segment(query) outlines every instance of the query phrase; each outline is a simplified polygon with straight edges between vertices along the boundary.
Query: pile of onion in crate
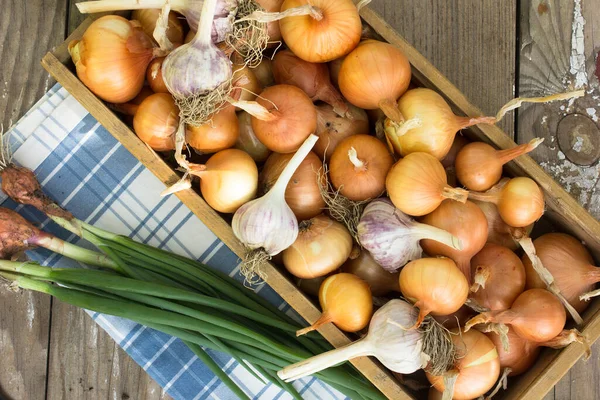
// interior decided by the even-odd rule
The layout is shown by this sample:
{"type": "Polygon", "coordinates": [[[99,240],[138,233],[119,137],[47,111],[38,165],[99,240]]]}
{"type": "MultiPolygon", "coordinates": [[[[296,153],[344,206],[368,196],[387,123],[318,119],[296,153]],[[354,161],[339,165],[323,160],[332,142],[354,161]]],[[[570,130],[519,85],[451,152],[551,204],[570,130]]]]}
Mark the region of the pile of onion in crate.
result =
{"type": "Polygon", "coordinates": [[[278,376],[288,382],[358,356],[373,355],[392,371],[407,375],[423,368],[432,387],[431,394],[460,399],[476,398],[506,385],[506,376],[520,375],[533,364],[542,346],[557,348],[586,340],[576,329],[564,329],[570,318],[578,325],[600,275],[587,249],[576,239],[564,233],[547,233],[533,240],[528,236],[544,212],[544,195],[536,183],[528,177],[503,177],[503,164],[535,149],[543,141],[538,139],[503,151],[481,142],[468,142],[458,131],[477,124],[493,124],[524,101],[545,102],[583,96],[579,91],[532,99],[513,99],[493,117],[462,117],[454,115],[446,101],[436,91],[411,85],[411,66],[402,52],[362,27],[358,11],[368,0],[355,5],[351,0],[203,0],[172,1],[140,0],[123,2],[95,1],[77,4],[83,13],[137,8],[130,20],[114,15],[98,18],[69,49],[80,80],[115,110],[125,115],[140,139],[184,172],[182,179],[163,195],[192,187],[192,179],[199,178],[199,189],[209,206],[231,219],[234,234],[249,248],[241,270],[250,285],[266,279],[260,265],[271,258],[288,271],[306,294],[318,296],[323,312],[319,321],[297,332],[299,336],[331,322],[343,331],[363,333],[362,338],[349,347],[338,349],[285,368],[278,376]]]}

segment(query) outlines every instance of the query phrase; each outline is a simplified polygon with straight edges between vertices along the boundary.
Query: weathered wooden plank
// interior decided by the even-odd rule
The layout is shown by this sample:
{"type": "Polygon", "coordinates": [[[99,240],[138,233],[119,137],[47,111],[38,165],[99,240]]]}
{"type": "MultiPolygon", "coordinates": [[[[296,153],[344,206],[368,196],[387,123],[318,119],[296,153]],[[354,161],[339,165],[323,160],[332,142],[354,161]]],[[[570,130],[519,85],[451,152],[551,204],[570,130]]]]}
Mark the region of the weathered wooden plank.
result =
{"type": "MultiPolygon", "coordinates": [[[[534,96],[567,90],[585,84],[588,92],[586,98],[577,100],[571,104],[528,105],[519,111],[517,136],[522,143],[536,136],[543,137],[547,140],[531,155],[560,183],[598,219],[600,216],[600,193],[598,189],[599,166],[590,166],[597,160],[600,149],[600,136],[598,132],[596,115],[600,115],[598,83],[595,61],[597,47],[600,43],[600,31],[594,30],[594,23],[600,22],[600,10],[591,1],[529,0],[521,3],[521,41],[518,91],[520,96],[534,96]]],[[[592,360],[579,360],[554,389],[554,399],[596,399],[600,395],[598,386],[599,360],[598,352],[600,346],[595,345],[592,360]]]]}
{"type": "Polygon", "coordinates": [[[84,0],[68,0],[69,6],[68,10],[67,31],[67,35],[70,35],[76,29],[81,25],[81,23],[89,16],[80,13],[75,4],[84,0]]]}
{"type": "MultiPolygon", "coordinates": [[[[382,15],[384,19],[464,93],[469,100],[487,114],[494,115],[501,106],[513,97],[515,79],[516,23],[516,0],[500,1],[502,2],[470,0],[443,1],[433,0],[375,0],[368,6],[382,15]]],[[[512,135],[514,128],[514,116],[510,115],[498,125],[507,133],[512,135]]]]}
{"type": "MultiPolygon", "coordinates": [[[[54,82],[50,75],[39,65],[39,60],[48,49],[60,43],[64,38],[66,3],[49,0],[40,0],[33,2],[25,2],[18,0],[2,1],[2,11],[0,15],[0,57],[2,64],[0,71],[0,122],[6,130],[21,117],[54,82]]],[[[50,301],[48,296],[22,292],[15,293],[2,288],[0,292],[0,352],[1,356],[0,369],[0,390],[5,397],[17,399],[43,399],[45,395],[45,387],[50,301]]]]}
{"type": "Polygon", "coordinates": [[[41,400],[45,398],[46,369],[48,342],[50,298],[45,295],[22,291],[16,293],[0,281],[0,398],[41,400]]]}
{"type": "Polygon", "coordinates": [[[168,395],[163,393],[162,388],[116,344],[108,334],[104,331],[82,310],[59,301],[54,301],[50,346],[49,351],[48,389],[47,399],[86,399],[93,400],[108,399],[141,399],[156,400],[171,399],[168,395]]]}

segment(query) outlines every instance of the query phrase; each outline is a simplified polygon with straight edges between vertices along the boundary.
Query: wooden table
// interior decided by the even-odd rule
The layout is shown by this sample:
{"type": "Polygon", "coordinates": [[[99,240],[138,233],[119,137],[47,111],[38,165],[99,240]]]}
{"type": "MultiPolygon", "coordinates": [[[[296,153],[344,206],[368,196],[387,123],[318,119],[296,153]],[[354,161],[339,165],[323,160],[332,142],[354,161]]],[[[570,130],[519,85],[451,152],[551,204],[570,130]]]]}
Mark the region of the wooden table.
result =
{"type": "MultiPolygon", "coordinates": [[[[594,24],[600,24],[600,8],[597,0],[402,0],[373,0],[372,6],[396,29],[487,114],[493,115],[501,105],[516,95],[529,96],[562,91],[569,87],[569,82],[587,81],[591,96],[564,109],[560,105],[528,106],[502,120],[501,127],[521,143],[535,136],[547,137],[546,143],[532,155],[596,216],[600,219],[600,167],[595,164],[600,152],[600,135],[596,124],[600,111],[600,58],[596,67],[596,53],[600,47],[600,28],[594,29],[594,24]],[[579,139],[568,134],[577,130],[579,139]],[[565,114],[575,114],[563,120],[565,114]]],[[[15,294],[0,288],[0,399],[155,399],[170,398],[84,312],[44,296],[28,292],[15,294]]],[[[74,5],[75,0],[3,0],[0,18],[0,119],[5,129],[18,120],[54,82],[38,63],[46,51],[63,41],[65,37],[82,19],[74,5]]],[[[600,345],[595,345],[593,357],[587,362],[579,361],[545,398],[560,400],[588,400],[600,398],[600,345]]]]}

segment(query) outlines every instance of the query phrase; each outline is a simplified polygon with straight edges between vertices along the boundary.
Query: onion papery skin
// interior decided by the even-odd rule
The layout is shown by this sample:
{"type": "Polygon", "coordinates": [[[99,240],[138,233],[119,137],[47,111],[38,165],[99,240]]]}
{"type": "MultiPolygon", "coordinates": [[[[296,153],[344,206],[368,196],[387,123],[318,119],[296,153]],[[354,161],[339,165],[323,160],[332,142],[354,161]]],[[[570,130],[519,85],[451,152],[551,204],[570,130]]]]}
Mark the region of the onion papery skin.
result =
{"type": "Polygon", "coordinates": [[[475,282],[474,286],[477,286],[477,276],[486,276],[484,287],[478,287],[476,292],[470,294],[470,297],[476,301],[479,305],[493,311],[505,310],[510,308],[514,301],[525,289],[525,284],[526,278],[524,266],[518,256],[508,248],[493,244],[487,243],[471,260],[472,281],[475,282]]]}
{"type": "Polygon", "coordinates": [[[234,146],[239,136],[239,126],[236,114],[233,106],[228,106],[212,116],[212,119],[208,123],[195,127],[191,125],[186,125],[186,143],[198,152],[205,154],[215,153],[219,151],[227,149],[234,146]]]}
{"type": "Polygon", "coordinates": [[[348,106],[348,113],[351,117],[344,117],[340,116],[334,112],[333,107],[324,103],[316,105],[317,117],[317,124],[316,135],[320,137],[312,150],[323,160],[329,160],[338,144],[349,136],[360,134],[365,135],[369,135],[369,123],[367,115],[365,111],[350,104],[348,106]]]}
{"type": "MultiPolygon", "coordinates": [[[[148,9],[134,10],[130,18],[139,22],[143,31],[150,37],[153,38],[154,31],[157,20],[161,13],[161,9],[152,9],[148,9]]],[[[174,44],[182,44],[184,40],[184,31],[183,26],[176,13],[170,11],[168,18],[168,27],[166,31],[167,38],[174,44]]]]}
{"type": "Polygon", "coordinates": [[[134,131],[140,139],[153,149],[157,151],[167,151],[175,149],[175,137],[179,124],[179,111],[171,95],[163,93],[156,93],[144,99],[138,108],[133,120],[134,131]]]}
{"type": "Polygon", "coordinates": [[[394,161],[386,146],[373,136],[365,135],[353,135],[341,141],[333,153],[329,165],[329,172],[332,185],[344,196],[353,201],[362,201],[379,197],[385,190],[385,179],[394,161]],[[351,161],[349,153],[353,148],[356,153],[356,157],[362,165],[358,166],[351,161]]]}
{"type": "Polygon", "coordinates": [[[124,103],[133,99],[140,91],[144,83],[146,69],[154,56],[154,45],[152,39],[145,34],[142,30],[126,19],[115,15],[109,15],[100,18],[93,22],[88,28],[80,41],[72,41],[69,45],[69,52],[75,65],[78,77],[92,92],[105,101],[112,103],[124,103]]]}
{"type": "Polygon", "coordinates": [[[351,0],[292,0],[285,0],[280,8],[282,12],[288,9],[303,6],[309,4],[318,9],[322,14],[323,18],[318,20],[309,15],[288,17],[280,20],[279,25],[283,39],[294,54],[306,61],[317,63],[324,63],[346,55],[357,46],[360,41],[362,26],[357,8],[351,0]]]}
{"type": "Polygon", "coordinates": [[[402,51],[390,44],[373,40],[365,40],[345,58],[339,72],[338,83],[343,96],[351,103],[360,108],[371,110],[382,108],[382,102],[389,108],[393,109],[397,100],[407,89],[410,83],[411,75],[410,63],[402,51]]]}
{"type": "Polygon", "coordinates": [[[255,162],[260,163],[265,162],[272,152],[258,140],[252,128],[251,115],[244,111],[237,113],[239,135],[235,145],[235,148],[239,149],[249,154],[253,158],[255,162]]]}
{"type": "Polygon", "coordinates": [[[441,160],[447,155],[451,148],[456,134],[460,130],[472,125],[475,119],[467,117],[459,117],[454,114],[442,96],[430,89],[424,88],[417,88],[406,91],[398,101],[398,108],[406,120],[417,119],[421,121],[421,126],[412,128],[405,134],[397,137],[397,141],[392,142],[397,153],[403,156],[416,152],[426,152],[441,160]]]}
{"type": "Polygon", "coordinates": [[[385,295],[393,291],[400,292],[399,281],[399,272],[391,273],[387,271],[377,264],[368,251],[363,249],[357,257],[353,259],[349,258],[342,267],[343,272],[354,274],[368,283],[371,289],[372,295],[377,297],[385,295]]]}
{"type": "Polygon", "coordinates": [[[469,288],[465,277],[450,258],[423,258],[409,262],[401,271],[399,279],[400,288],[403,296],[415,304],[419,311],[419,316],[416,326],[420,325],[426,315],[447,315],[458,311],[467,299],[469,288]]]}
{"type": "Polygon", "coordinates": [[[506,325],[510,325],[519,336],[524,339],[536,342],[543,342],[548,341],[554,338],[563,330],[566,320],[566,311],[560,300],[547,290],[535,288],[524,291],[512,304],[510,309],[502,311],[491,311],[482,313],[470,320],[467,324],[465,329],[469,329],[473,326],[480,323],[501,323],[506,325]]]}
{"type": "Polygon", "coordinates": [[[162,77],[162,62],[164,61],[164,57],[158,57],[153,60],[149,65],[146,72],[146,79],[151,88],[153,92],[158,93],[169,93],[167,88],[162,77]]]}
{"type": "Polygon", "coordinates": [[[224,213],[233,213],[241,206],[251,200],[256,196],[258,177],[258,170],[254,162],[251,157],[242,151],[237,149],[227,149],[217,153],[210,157],[206,163],[204,171],[196,172],[194,174],[200,177],[200,186],[201,192],[206,202],[215,210],[224,213]]]}
{"type": "MultiPolygon", "coordinates": [[[[580,301],[579,296],[592,290],[597,282],[600,282],[600,269],[594,266],[593,258],[579,240],[567,234],[561,233],[548,233],[537,238],[533,242],[537,254],[545,268],[552,274],[560,291],[571,305],[581,314],[588,306],[590,302],[580,301]]],[[[524,255],[522,259],[525,268],[527,280],[526,285],[527,289],[536,288],[546,288],[546,286],[535,271],[528,256],[524,255]]]]}
{"type": "MultiPolygon", "coordinates": [[[[475,399],[489,391],[495,385],[500,373],[500,362],[496,348],[491,340],[487,336],[480,332],[471,330],[471,331],[461,333],[457,330],[453,330],[451,336],[455,346],[457,354],[457,360],[454,371],[458,372],[459,375],[455,384],[452,399],[461,400],[466,400],[475,399]]],[[[443,392],[445,388],[443,376],[434,376],[428,373],[426,375],[429,381],[438,391],[443,392]]]]}
{"type": "Polygon", "coordinates": [[[509,347],[509,351],[505,351],[500,335],[494,332],[486,333],[486,336],[493,342],[497,349],[501,368],[511,368],[510,376],[517,376],[529,370],[536,360],[540,352],[541,348],[538,343],[525,340],[515,333],[513,329],[509,327],[507,335],[509,347]]]}
{"type": "Polygon", "coordinates": [[[272,69],[276,84],[287,84],[295,86],[301,89],[310,97],[313,102],[318,101],[322,101],[333,106],[338,114],[344,116],[348,111],[348,107],[341,95],[331,83],[328,70],[327,65],[318,63],[311,63],[301,59],[288,50],[278,51],[273,60],[272,69]]]}
{"type": "Polygon", "coordinates": [[[421,222],[445,230],[460,239],[463,247],[462,250],[457,250],[433,240],[425,239],[420,242],[424,252],[431,256],[445,256],[453,259],[471,284],[471,268],[470,264],[471,258],[483,248],[486,242],[488,229],[487,225],[487,221],[483,213],[476,205],[469,201],[463,204],[452,200],[445,200],[436,210],[422,218],[421,222]]]}
{"type": "Polygon", "coordinates": [[[341,224],[324,215],[321,215],[299,224],[299,235],[295,242],[287,249],[283,251],[283,262],[288,272],[301,279],[311,279],[326,275],[339,268],[348,258],[352,249],[352,238],[346,228],[341,224]]]}
{"type": "Polygon", "coordinates": [[[256,101],[276,117],[271,121],[264,121],[252,116],[252,126],[256,136],[266,147],[275,152],[282,153],[290,153],[296,151],[308,136],[316,130],[316,110],[310,98],[299,88],[289,85],[275,85],[264,90],[256,101]]]}
{"type": "Polygon", "coordinates": [[[335,325],[340,329],[346,332],[356,332],[366,327],[369,323],[373,312],[372,307],[372,299],[369,285],[361,279],[351,274],[341,273],[327,278],[321,286],[319,294],[319,301],[324,312],[330,315],[335,325]],[[347,301],[340,301],[339,297],[347,296],[347,301]]]}
{"type": "Polygon", "coordinates": [[[461,135],[455,135],[452,145],[449,151],[446,155],[441,161],[442,164],[445,169],[454,168],[455,164],[456,158],[461,149],[465,147],[465,146],[471,142],[468,139],[461,135]]]}
{"type": "MultiPolygon", "coordinates": [[[[280,31],[279,21],[273,21],[267,23],[267,33],[269,37],[269,43],[268,47],[277,46],[282,39],[281,30],[280,31]]],[[[255,0],[266,12],[279,12],[283,3],[283,0],[255,0]]]]}
{"type": "Polygon", "coordinates": [[[233,68],[234,72],[232,81],[234,84],[239,80],[243,79],[247,82],[240,85],[236,84],[236,89],[235,90],[240,92],[239,100],[244,101],[254,101],[258,94],[262,92],[263,87],[259,80],[254,73],[254,69],[252,69],[247,66],[238,64],[234,64],[233,68]]]}
{"type": "Polygon", "coordinates": [[[389,196],[396,207],[408,215],[421,216],[433,212],[446,199],[452,198],[458,201],[465,202],[468,194],[465,190],[452,188],[448,185],[445,171],[441,163],[428,153],[413,153],[394,164],[386,178],[386,188],[389,196]]]}
{"type": "MultiPolygon", "coordinates": [[[[294,213],[299,222],[310,219],[320,214],[325,207],[325,202],[320,194],[319,183],[319,176],[323,176],[318,172],[322,167],[321,160],[311,151],[302,162],[292,177],[286,188],[285,197],[285,201],[294,213]]],[[[261,194],[267,193],[275,183],[277,179],[294,154],[285,154],[273,153],[269,157],[259,177],[259,190],[261,194]]]]}

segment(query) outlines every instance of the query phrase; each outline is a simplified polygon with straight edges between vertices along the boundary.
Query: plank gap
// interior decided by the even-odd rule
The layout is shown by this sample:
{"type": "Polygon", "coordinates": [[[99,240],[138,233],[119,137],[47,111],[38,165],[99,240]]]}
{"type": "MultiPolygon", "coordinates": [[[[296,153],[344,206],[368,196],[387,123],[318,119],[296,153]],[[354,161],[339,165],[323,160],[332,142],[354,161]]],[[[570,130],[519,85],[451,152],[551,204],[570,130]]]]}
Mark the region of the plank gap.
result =
{"type": "Polygon", "coordinates": [[[50,296],[49,316],[48,323],[48,338],[47,347],[46,368],[45,384],[44,399],[48,400],[49,387],[50,365],[50,350],[52,335],[52,324],[53,304],[53,300],[54,300],[53,296],[50,296]]]}

